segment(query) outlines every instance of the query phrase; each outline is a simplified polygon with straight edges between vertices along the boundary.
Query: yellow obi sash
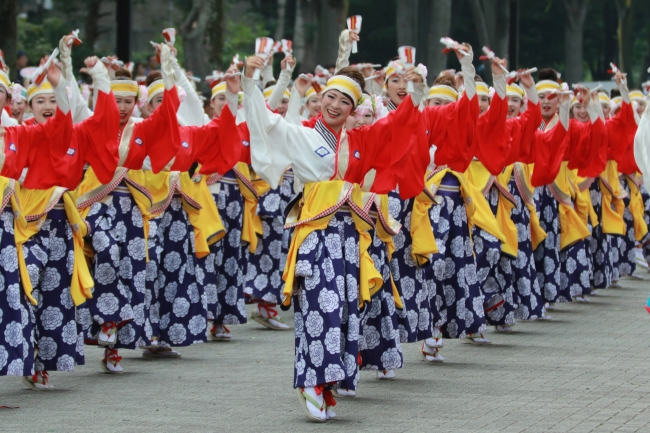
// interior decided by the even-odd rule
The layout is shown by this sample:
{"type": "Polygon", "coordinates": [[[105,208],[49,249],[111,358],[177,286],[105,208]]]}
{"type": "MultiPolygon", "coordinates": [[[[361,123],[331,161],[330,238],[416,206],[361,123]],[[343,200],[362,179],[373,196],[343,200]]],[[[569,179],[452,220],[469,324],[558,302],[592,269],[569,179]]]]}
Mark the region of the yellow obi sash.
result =
{"type": "Polygon", "coordinates": [[[529,212],[530,218],[530,226],[532,249],[536,250],[540,243],[546,239],[547,233],[541,226],[534,199],[534,188],[531,183],[532,173],[532,165],[517,163],[505,168],[504,175],[511,172],[511,176],[514,176],[515,183],[522,199],[529,212]]]}
{"type": "Polygon", "coordinates": [[[492,186],[494,186],[498,189],[499,193],[496,216],[495,216],[498,227],[501,233],[505,236],[506,242],[502,244],[502,251],[507,254],[513,257],[517,257],[518,253],[518,239],[517,230],[515,225],[511,218],[511,211],[516,205],[514,198],[510,193],[508,189],[508,184],[510,180],[510,173],[501,173],[498,177],[490,174],[483,164],[479,160],[474,160],[470,164],[465,174],[468,181],[481,191],[486,198],[492,186]]]}
{"type": "Polygon", "coordinates": [[[571,176],[567,161],[563,161],[560,168],[558,175],[553,183],[546,186],[558,203],[558,208],[560,231],[560,249],[562,250],[590,236],[590,233],[583,219],[576,213],[572,199],[576,198],[580,203],[581,208],[586,210],[586,205],[574,187],[570,179],[571,176]]]}
{"type": "Polygon", "coordinates": [[[359,305],[370,301],[372,295],[381,289],[383,282],[383,278],[376,269],[373,261],[368,252],[368,248],[372,241],[369,231],[373,226],[372,220],[364,210],[364,200],[363,193],[359,187],[341,180],[331,180],[333,181],[311,182],[306,184],[300,202],[295,204],[288,215],[285,227],[294,229],[283,275],[285,286],[283,291],[284,297],[282,304],[286,307],[290,306],[295,280],[296,263],[299,249],[306,238],[312,232],[325,229],[336,212],[345,206],[349,207],[359,238],[360,279],[359,284],[359,305]]]}
{"type": "Polygon", "coordinates": [[[257,235],[263,235],[262,221],[257,212],[258,203],[260,194],[258,191],[266,192],[270,188],[266,182],[256,180],[256,184],[253,184],[252,177],[257,177],[253,172],[252,176],[249,166],[243,162],[239,162],[233,170],[237,178],[240,190],[244,200],[243,223],[241,240],[249,243],[249,253],[255,253],[258,241],[257,235]]]}
{"type": "Polygon", "coordinates": [[[624,175],[626,181],[630,190],[629,203],[628,208],[632,216],[636,241],[640,241],[648,234],[648,227],[644,219],[645,208],[642,196],[640,190],[641,181],[637,177],[636,175],[624,175]]]}
{"type": "MultiPolygon", "coordinates": [[[[388,254],[388,260],[390,261],[395,250],[393,237],[400,232],[401,224],[392,217],[389,212],[388,199],[388,195],[384,194],[371,194],[372,203],[377,211],[377,217],[375,223],[375,232],[382,242],[386,245],[388,254]]],[[[395,284],[391,272],[390,277],[394,301],[397,308],[403,309],[403,304],[398,290],[395,284]]]]}
{"type": "Polygon", "coordinates": [[[423,190],[413,201],[413,206],[411,214],[410,231],[412,246],[411,254],[416,265],[421,267],[426,265],[430,260],[431,255],[438,253],[438,249],[432,227],[429,212],[432,205],[434,204],[436,192],[439,185],[439,179],[434,180],[434,172],[425,174],[425,186],[423,190]],[[438,181],[437,185],[434,181],[438,181]]]}
{"type": "Polygon", "coordinates": [[[174,195],[179,194],[182,199],[182,205],[193,227],[195,246],[195,254],[199,259],[210,254],[209,246],[224,237],[225,231],[222,221],[208,187],[204,176],[196,177],[192,179],[186,171],[182,173],[177,171],[154,173],[150,171],[144,171],[144,186],[151,194],[153,203],[147,213],[147,220],[161,216],[173,199],[174,195]]]}
{"type": "Polygon", "coordinates": [[[595,182],[596,178],[589,178],[578,176],[576,171],[576,177],[577,183],[574,185],[578,187],[577,188],[582,200],[587,204],[588,219],[587,223],[591,222],[592,227],[600,224],[599,218],[594,208],[591,196],[590,186],[595,182]]]}
{"type": "Polygon", "coordinates": [[[86,300],[92,298],[91,290],[94,286],[84,254],[84,238],[88,233],[88,226],[76,207],[76,193],[61,187],[54,187],[44,190],[32,190],[23,188],[19,190],[19,201],[27,224],[15,224],[15,237],[22,283],[25,293],[32,303],[37,304],[32,295],[33,287],[26,267],[23,246],[29,239],[39,232],[45,221],[48,212],[63,199],[65,212],[73,233],[74,251],[74,259],[70,290],[73,301],[76,306],[83,304],[86,300]]]}
{"type": "Polygon", "coordinates": [[[216,204],[208,187],[205,176],[190,178],[189,173],[185,172],[180,174],[180,189],[183,200],[182,204],[183,208],[186,212],[193,227],[195,244],[195,253],[198,258],[204,257],[210,254],[209,246],[219,241],[225,236],[226,232],[216,204]]]}
{"type": "Polygon", "coordinates": [[[619,176],[617,169],[617,161],[608,160],[604,171],[598,177],[599,184],[602,197],[601,202],[601,211],[600,220],[603,233],[608,234],[624,236],[626,233],[626,224],[623,217],[625,206],[623,199],[628,195],[621,187],[619,176]]]}

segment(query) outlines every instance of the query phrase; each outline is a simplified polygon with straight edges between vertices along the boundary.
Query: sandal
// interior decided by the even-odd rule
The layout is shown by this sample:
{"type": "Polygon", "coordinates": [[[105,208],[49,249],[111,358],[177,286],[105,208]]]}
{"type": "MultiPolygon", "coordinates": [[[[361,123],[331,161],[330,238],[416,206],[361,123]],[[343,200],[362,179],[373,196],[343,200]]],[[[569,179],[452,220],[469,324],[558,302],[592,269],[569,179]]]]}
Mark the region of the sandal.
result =
{"type": "Polygon", "coordinates": [[[231,341],[232,337],[231,331],[224,325],[220,325],[214,324],[210,332],[211,339],[215,341],[231,341]]]}
{"type": "Polygon", "coordinates": [[[49,383],[49,373],[46,371],[37,371],[34,375],[30,376],[23,376],[22,379],[23,384],[27,386],[29,389],[41,391],[42,390],[50,390],[54,389],[53,385],[49,383]]]}
{"type": "Polygon", "coordinates": [[[440,354],[437,348],[432,352],[428,351],[429,347],[423,341],[422,344],[419,350],[420,350],[421,355],[424,360],[433,363],[439,363],[444,362],[444,358],[440,354]]]}
{"type": "Polygon", "coordinates": [[[253,310],[251,318],[258,323],[270,329],[283,331],[292,329],[287,325],[285,324],[283,320],[279,315],[275,308],[276,304],[266,303],[260,302],[258,305],[258,310],[253,310]],[[263,317],[265,316],[260,313],[259,309],[264,309],[268,317],[263,317]]]}
{"type": "Polygon", "coordinates": [[[103,371],[110,374],[123,374],[123,368],[119,364],[122,359],[122,357],[118,355],[118,349],[106,349],[105,351],[104,358],[100,362],[103,371]]]}
{"type": "Polygon", "coordinates": [[[101,325],[101,329],[98,335],[97,340],[97,344],[102,346],[106,346],[115,345],[117,338],[117,326],[115,322],[107,322],[101,325]]]}
{"type": "MultiPolygon", "coordinates": [[[[326,421],[326,411],[325,402],[319,403],[316,398],[312,397],[304,388],[296,388],[297,393],[302,406],[304,411],[308,418],[314,421],[321,422],[326,421]],[[311,411],[307,403],[311,403],[315,410],[321,411],[317,414],[311,411]]],[[[317,392],[315,388],[311,388],[316,392],[317,392]]]]}

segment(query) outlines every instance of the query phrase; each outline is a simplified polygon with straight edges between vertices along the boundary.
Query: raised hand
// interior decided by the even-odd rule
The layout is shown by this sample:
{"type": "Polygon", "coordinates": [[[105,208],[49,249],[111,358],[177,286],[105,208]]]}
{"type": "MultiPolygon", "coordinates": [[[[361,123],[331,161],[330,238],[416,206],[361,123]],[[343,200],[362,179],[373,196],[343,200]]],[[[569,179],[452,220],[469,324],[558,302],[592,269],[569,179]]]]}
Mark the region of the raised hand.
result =
{"type": "Polygon", "coordinates": [[[264,59],[258,56],[251,56],[246,58],[244,75],[248,78],[252,78],[255,70],[257,69],[261,69],[264,67],[265,61],[264,59]]]}

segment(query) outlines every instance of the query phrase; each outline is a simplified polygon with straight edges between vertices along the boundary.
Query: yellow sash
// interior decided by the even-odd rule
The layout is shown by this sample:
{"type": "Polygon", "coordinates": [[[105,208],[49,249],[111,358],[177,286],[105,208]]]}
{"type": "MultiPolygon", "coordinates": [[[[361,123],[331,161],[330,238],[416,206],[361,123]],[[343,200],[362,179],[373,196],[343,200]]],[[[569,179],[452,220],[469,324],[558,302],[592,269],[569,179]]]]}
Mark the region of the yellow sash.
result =
{"type": "Polygon", "coordinates": [[[360,262],[359,303],[370,302],[371,296],[382,288],[383,278],[376,269],[373,261],[368,252],[368,248],[372,241],[369,231],[372,227],[371,223],[357,213],[363,209],[363,193],[357,186],[341,180],[308,183],[304,186],[303,197],[290,211],[287,221],[287,228],[294,228],[283,276],[285,282],[283,306],[290,306],[295,279],[296,263],[299,248],[309,234],[315,231],[325,229],[336,212],[345,205],[350,205],[352,219],[359,234],[359,256],[360,262]]]}
{"type": "Polygon", "coordinates": [[[226,232],[217,207],[207,185],[205,176],[196,177],[191,179],[188,172],[183,172],[180,177],[180,186],[181,190],[184,194],[183,201],[183,208],[187,213],[194,230],[195,248],[196,255],[199,259],[210,254],[209,246],[223,238],[226,232]]]}
{"type": "Polygon", "coordinates": [[[418,266],[425,266],[429,261],[431,255],[438,253],[438,250],[430,219],[429,211],[434,202],[435,195],[439,184],[439,180],[434,178],[433,174],[427,173],[425,180],[425,190],[414,199],[411,217],[410,232],[412,243],[412,247],[411,254],[414,261],[418,266]],[[434,181],[438,182],[437,186],[434,181]]]}
{"type": "Polygon", "coordinates": [[[640,241],[648,234],[648,227],[644,219],[645,208],[642,196],[638,184],[635,179],[628,175],[624,175],[630,190],[629,203],[628,208],[632,216],[635,236],[636,241],[640,241]]]}
{"type": "MultiPolygon", "coordinates": [[[[482,163],[477,160],[473,160],[465,173],[469,182],[482,192],[483,196],[487,196],[492,185],[495,185],[499,191],[497,210],[495,217],[499,231],[504,235],[506,241],[502,245],[502,251],[512,257],[516,257],[518,253],[518,237],[516,227],[510,216],[512,210],[516,205],[512,196],[508,190],[508,184],[510,180],[510,172],[502,173],[497,177],[491,175],[482,163]]],[[[489,203],[486,202],[489,209],[489,203]]]]}
{"type": "MultiPolygon", "coordinates": [[[[249,242],[249,252],[256,253],[258,239],[257,235],[263,235],[263,230],[261,218],[257,213],[257,207],[259,199],[259,194],[256,186],[251,180],[251,173],[248,165],[240,161],[234,170],[239,184],[240,191],[244,199],[244,206],[242,236],[242,241],[249,242]]],[[[258,182],[260,190],[265,192],[263,184],[258,182]]]]}
{"type": "Polygon", "coordinates": [[[47,217],[47,213],[63,198],[65,212],[73,233],[74,252],[74,260],[70,291],[74,304],[78,306],[84,303],[88,299],[92,298],[91,290],[94,285],[84,254],[84,238],[88,233],[88,227],[76,207],[77,194],[60,187],[55,187],[45,190],[32,190],[21,188],[19,192],[19,201],[28,222],[24,225],[15,223],[15,238],[22,282],[25,293],[34,305],[35,301],[31,294],[33,289],[25,263],[23,245],[39,231],[47,217]]]}
{"type": "Polygon", "coordinates": [[[558,203],[558,207],[560,231],[560,249],[562,250],[590,236],[590,233],[584,221],[578,214],[574,208],[572,198],[577,198],[582,209],[586,209],[586,205],[571,183],[570,178],[570,170],[568,168],[568,164],[565,160],[561,166],[558,175],[553,183],[547,186],[558,203]]]}
{"type": "Polygon", "coordinates": [[[516,185],[523,201],[529,212],[530,220],[531,243],[534,251],[546,238],[547,234],[541,226],[534,199],[534,188],[531,183],[533,164],[516,163],[508,168],[512,167],[512,171],[514,175],[516,185]]]}
{"type": "Polygon", "coordinates": [[[617,167],[617,162],[609,160],[605,169],[598,179],[602,196],[600,221],[603,233],[624,236],[626,232],[626,225],[623,217],[625,205],[623,199],[625,193],[621,189],[617,167]]]}

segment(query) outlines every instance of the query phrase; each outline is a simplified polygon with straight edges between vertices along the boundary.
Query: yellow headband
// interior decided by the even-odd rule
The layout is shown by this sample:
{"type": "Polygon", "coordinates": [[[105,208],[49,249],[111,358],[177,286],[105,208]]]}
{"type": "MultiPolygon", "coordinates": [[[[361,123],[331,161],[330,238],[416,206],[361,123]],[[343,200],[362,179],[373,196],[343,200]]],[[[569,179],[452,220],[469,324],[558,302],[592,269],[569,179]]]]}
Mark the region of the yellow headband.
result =
{"type": "Polygon", "coordinates": [[[164,92],[164,83],[162,79],[161,80],[157,80],[150,84],[147,89],[148,93],[148,102],[151,102],[156,95],[160,93],[164,92]]]}
{"type": "Polygon", "coordinates": [[[485,96],[490,96],[489,94],[489,90],[487,84],[483,82],[476,82],[476,92],[478,95],[485,96]]]}
{"type": "Polygon", "coordinates": [[[522,99],[524,99],[525,95],[525,91],[518,85],[514,83],[512,84],[507,86],[506,90],[506,94],[507,96],[518,97],[522,99]]]}
{"type": "Polygon", "coordinates": [[[599,92],[599,99],[601,103],[611,103],[610,99],[605,93],[599,92]]]}
{"type": "Polygon", "coordinates": [[[222,94],[226,92],[226,83],[225,81],[216,85],[212,88],[211,95],[211,99],[214,99],[217,95],[222,94]]]}
{"type": "Polygon", "coordinates": [[[6,73],[2,70],[0,70],[0,85],[2,85],[6,90],[8,94],[10,93],[10,89],[11,85],[10,81],[6,73]]]}
{"type": "Polygon", "coordinates": [[[28,103],[36,96],[42,94],[53,94],[54,91],[49,81],[48,82],[46,78],[38,87],[34,84],[30,85],[28,89],[28,95],[27,99],[28,103]]]}
{"type": "Polygon", "coordinates": [[[580,101],[575,97],[577,96],[573,96],[573,97],[570,104],[570,108],[574,108],[572,107],[580,103],[580,101]]]}
{"type": "Polygon", "coordinates": [[[620,106],[622,103],[623,102],[622,97],[618,96],[611,99],[611,104],[613,105],[620,106]]]}
{"type": "Polygon", "coordinates": [[[536,88],[538,93],[561,90],[561,88],[560,84],[554,81],[548,80],[542,80],[536,84],[536,88]]]}
{"type": "Polygon", "coordinates": [[[111,83],[111,89],[116,97],[117,96],[126,97],[133,96],[133,97],[137,96],[139,88],[137,82],[130,80],[112,80],[111,83]]]}
{"type": "Polygon", "coordinates": [[[435,85],[430,88],[429,93],[427,99],[432,99],[436,98],[453,102],[457,101],[458,97],[458,92],[450,86],[444,85],[435,85]]]}
{"type": "Polygon", "coordinates": [[[317,94],[313,87],[314,86],[310,86],[308,90],[307,90],[305,94],[305,98],[308,99],[313,96],[317,94]]]}
{"type": "MultiPolygon", "coordinates": [[[[272,93],[276,86],[274,85],[270,86],[265,89],[264,90],[263,95],[266,102],[269,98],[270,98],[272,93]]],[[[285,98],[289,99],[290,97],[290,93],[286,88],[283,94],[283,99],[285,98]]]]}
{"type": "Polygon", "coordinates": [[[323,93],[325,93],[331,90],[336,90],[350,97],[355,108],[357,106],[362,95],[362,90],[358,83],[352,79],[344,75],[336,75],[328,80],[327,85],[323,93]]]}
{"type": "Polygon", "coordinates": [[[398,61],[391,61],[387,67],[386,66],[385,75],[385,81],[386,81],[393,75],[397,73],[398,66],[403,68],[403,65],[398,61]]]}
{"type": "Polygon", "coordinates": [[[645,102],[646,100],[642,92],[638,90],[634,90],[629,93],[630,100],[636,100],[640,101],[645,102]]]}

